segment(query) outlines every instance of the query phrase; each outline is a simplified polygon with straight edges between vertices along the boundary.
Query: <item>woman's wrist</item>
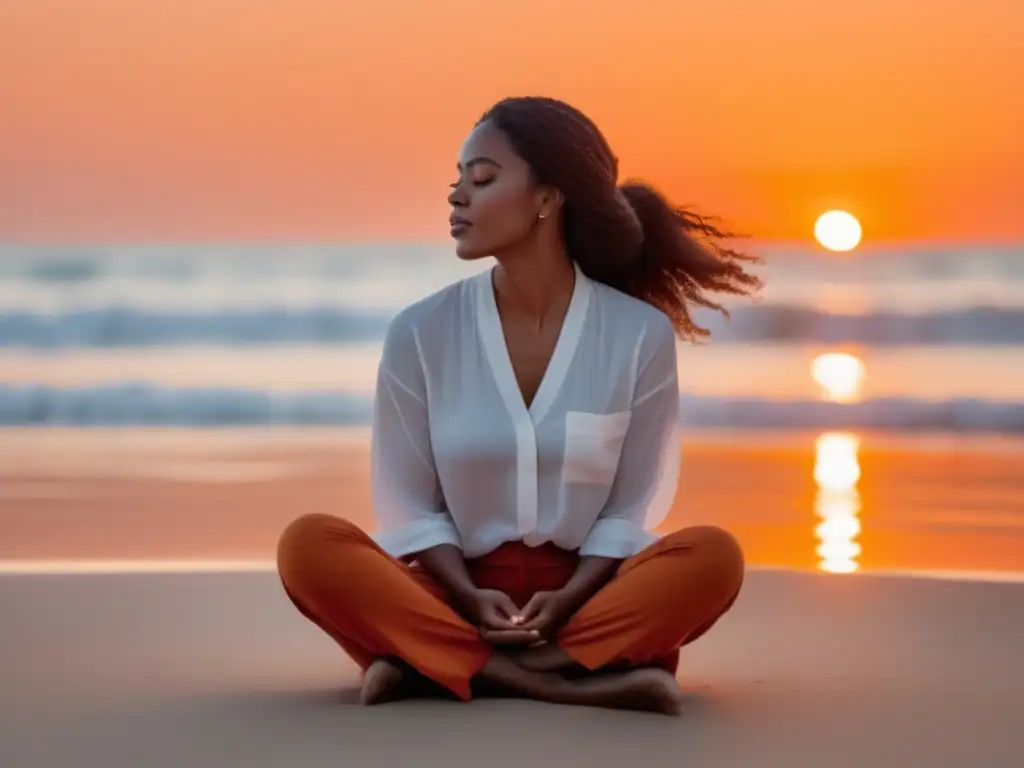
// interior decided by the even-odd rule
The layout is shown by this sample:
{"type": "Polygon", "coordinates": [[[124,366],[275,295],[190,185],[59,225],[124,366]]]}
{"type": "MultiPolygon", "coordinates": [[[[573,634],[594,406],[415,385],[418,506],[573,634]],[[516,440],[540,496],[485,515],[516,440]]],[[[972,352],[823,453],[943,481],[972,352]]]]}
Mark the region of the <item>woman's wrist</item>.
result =
{"type": "Polygon", "coordinates": [[[601,557],[583,557],[580,561],[575,572],[568,582],[560,591],[565,598],[577,609],[588,601],[610,580],[619,567],[621,560],[601,557]]]}
{"type": "Polygon", "coordinates": [[[470,577],[460,550],[453,545],[445,544],[425,550],[416,556],[422,568],[430,574],[441,589],[454,600],[462,604],[475,600],[478,590],[470,577]]]}
{"type": "Polygon", "coordinates": [[[481,592],[481,590],[472,583],[461,583],[450,585],[446,591],[459,606],[471,606],[476,603],[481,592]]]}
{"type": "Polygon", "coordinates": [[[589,584],[568,584],[558,591],[565,600],[567,604],[571,606],[573,613],[580,608],[593,597],[599,589],[589,584]]]}

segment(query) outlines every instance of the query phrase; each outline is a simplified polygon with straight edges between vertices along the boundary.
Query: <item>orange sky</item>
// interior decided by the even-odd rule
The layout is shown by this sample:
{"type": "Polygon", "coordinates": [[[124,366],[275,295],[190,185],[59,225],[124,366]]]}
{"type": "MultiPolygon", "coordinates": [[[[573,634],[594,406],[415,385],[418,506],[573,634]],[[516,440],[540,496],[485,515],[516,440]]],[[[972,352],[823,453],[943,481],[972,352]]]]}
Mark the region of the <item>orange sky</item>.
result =
{"type": "Polygon", "coordinates": [[[1015,0],[717,0],[703,4],[672,0],[519,0],[503,3],[461,0],[60,0],[2,0],[0,21],[0,241],[283,239],[401,239],[446,237],[444,198],[459,144],[479,113],[502,94],[542,93],[568,99],[592,114],[608,135],[628,175],[643,175],[677,199],[723,214],[742,229],[764,238],[808,238],[815,214],[831,206],[847,207],[863,220],[867,239],[1024,240],[1024,85],[1024,3],[1015,0]]]}

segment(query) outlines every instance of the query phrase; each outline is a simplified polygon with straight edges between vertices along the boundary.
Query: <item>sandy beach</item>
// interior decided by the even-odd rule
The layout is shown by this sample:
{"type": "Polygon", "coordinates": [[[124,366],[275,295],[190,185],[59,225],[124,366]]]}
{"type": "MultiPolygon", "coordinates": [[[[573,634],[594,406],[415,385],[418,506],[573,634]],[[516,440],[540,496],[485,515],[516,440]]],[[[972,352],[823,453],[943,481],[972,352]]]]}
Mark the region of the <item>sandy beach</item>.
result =
{"type": "Polygon", "coordinates": [[[209,766],[450,766],[531,764],[577,766],[792,766],[796,765],[1003,768],[1021,763],[1024,749],[1018,718],[1024,704],[1024,668],[1018,660],[1024,639],[1024,588],[1017,585],[876,577],[754,572],[737,604],[716,629],[686,650],[679,678],[690,694],[687,712],[679,718],[499,700],[471,702],[407,701],[370,709],[355,705],[356,669],[319,631],[294,615],[273,573],[224,573],[0,576],[0,608],[7,619],[0,646],[0,764],[14,768],[209,766]]]}
{"type": "Polygon", "coordinates": [[[1023,481],[1019,442],[945,437],[906,440],[860,435],[853,528],[842,541],[821,539],[822,484],[844,476],[823,460],[819,435],[689,434],[685,440],[681,489],[666,528],[711,521],[737,532],[752,566],[738,603],[715,629],[685,650],[679,679],[691,696],[683,718],[494,700],[472,702],[410,701],[367,710],[356,705],[357,670],[334,645],[294,612],[270,566],[274,543],[283,524],[303,511],[333,512],[370,526],[366,432],[323,430],[0,430],[0,612],[6,617],[0,643],[0,765],[21,768],[81,766],[271,766],[518,765],[532,763],[574,766],[629,764],[711,766],[1011,766],[1024,760],[1019,714],[1024,706],[1024,581],[1023,481]],[[830,546],[859,572],[825,573],[830,546]]]}

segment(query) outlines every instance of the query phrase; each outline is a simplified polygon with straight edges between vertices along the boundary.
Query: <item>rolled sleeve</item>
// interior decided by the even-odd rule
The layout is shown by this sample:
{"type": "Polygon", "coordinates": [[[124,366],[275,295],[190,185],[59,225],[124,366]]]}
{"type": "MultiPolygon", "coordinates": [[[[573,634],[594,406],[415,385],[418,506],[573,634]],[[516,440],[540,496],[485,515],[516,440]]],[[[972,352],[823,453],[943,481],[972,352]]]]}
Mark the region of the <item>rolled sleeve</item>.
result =
{"type": "Polygon", "coordinates": [[[404,558],[440,545],[449,544],[461,548],[459,535],[452,521],[445,515],[438,514],[433,519],[429,518],[422,519],[385,531],[379,531],[372,537],[380,547],[396,558],[404,558]]]}
{"type": "Polygon", "coordinates": [[[579,551],[580,556],[587,556],[623,559],[633,556],[657,540],[657,536],[645,530],[642,526],[631,520],[619,518],[606,517],[598,520],[588,534],[579,551]]]}

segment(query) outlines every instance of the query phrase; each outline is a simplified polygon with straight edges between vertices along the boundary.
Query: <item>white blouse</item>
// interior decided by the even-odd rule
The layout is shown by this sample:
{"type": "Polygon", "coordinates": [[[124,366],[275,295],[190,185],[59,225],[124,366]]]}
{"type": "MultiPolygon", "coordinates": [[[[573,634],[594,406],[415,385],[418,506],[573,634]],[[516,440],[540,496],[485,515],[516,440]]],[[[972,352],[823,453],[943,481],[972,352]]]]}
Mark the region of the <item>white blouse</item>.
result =
{"type": "Polygon", "coordinates": [[[378,374],[372,432],[372,493],[379,527],[373,538],[391,555],[408,558],[427,548],[449,543],[460,547],[467,558],[482,556],[507,541],[521,541],[532,547],[548,542],[583,555],[624,558],[635,554],[658,538],[649,530],[664,521],[675,496],[680,461],[678,376],[675,332],[667,316],[650,305],[586,277],[577,267],[573,294],[550,362],[530,407],[525,404],[509,358],[494,294],[491,269],[453,284],[402,310],[388,327],[378,374]]]}

